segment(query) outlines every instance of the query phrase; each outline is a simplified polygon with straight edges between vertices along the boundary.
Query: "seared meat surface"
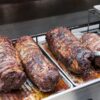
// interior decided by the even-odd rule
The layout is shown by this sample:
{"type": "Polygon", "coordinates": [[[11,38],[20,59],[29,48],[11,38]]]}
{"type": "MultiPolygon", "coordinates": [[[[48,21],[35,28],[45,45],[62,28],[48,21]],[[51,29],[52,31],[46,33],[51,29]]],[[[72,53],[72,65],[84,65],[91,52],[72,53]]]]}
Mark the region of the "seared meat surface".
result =
{"type": "MultiPolygon", "coordinates": [[[[94,52],[100,52],[100,36],[94,33],[87,33],[83,35],[81,40],[82,40],[83,45],[90,49],[94,52]]],[[[94,59],[93,58],[93,63],[96,68],[100,68],[100,55],[96,55],[94,59]]]]}
{"type": "Polygon", "coordinates": [[[67,28],[59,27],[60,28],[56,28],[48,32],[47,31],[46,38],[47,42],[49,47],[51,51],[55,56],[57,60],[59,60],[66,66],[69,71],[77,75],[85,76],[89,74],[89,73],[93,67],[91,65],[91,59],[93,59],[93,57],[94,57],[92,52],[89,50],[83,47],[82,45],[76,38],[67,28]]]}
{"type": "Polygon", "coordinates": [[[93,51],[100,51],[100,36],[94,33],[87,33],[82,36],[82,41],[83,45],[84,45],[93,51]]]}
{"type": "Polygon", "coordinates": [[[25,82],[26,78],[25,73],[23,71],[22,66],[20,61],[18,52],[16,51],[11,42],[7,37],[1,36],[0,37],[0,92],[8,92],[12,90],[19,89],[24,82],[25,82]]]}
{"type": "Polygon", "coordinates": [[[59,73],[57,69],[43,54],[39,48],[30,36],[24,36],[19,39],[18,40],[16,44],[16,49],[19,51],[22,62],[24,66],[24,68],[28,76],[31,80],[40,90],[40,91],[44,92],[48,92],[53,91],[59,79],[59,73]]]}

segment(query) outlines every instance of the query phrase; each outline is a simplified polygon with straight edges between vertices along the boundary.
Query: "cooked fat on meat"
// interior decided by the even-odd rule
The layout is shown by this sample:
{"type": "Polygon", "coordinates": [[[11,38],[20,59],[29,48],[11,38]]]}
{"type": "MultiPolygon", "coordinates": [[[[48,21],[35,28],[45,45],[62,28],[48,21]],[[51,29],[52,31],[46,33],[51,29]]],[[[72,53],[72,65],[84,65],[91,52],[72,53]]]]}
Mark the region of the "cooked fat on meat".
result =
{"type": "Polygon", "coordinates": [[[96,55],[94,59],[93,60],[94,67],[99,68],[100,68],[100,36],[94,33],[87,33],[83,35],[81,39],[82,42],[84,46],[85,46],[90,49],[94,52],[96,53],[96,55]],[[99,56],[98,54],[99,51],[99,56]]]}
{"type": "Polygon", "coordinates": [[[19,89],[24,82],[25,82],[26,78],[25,74],[22,67],[20,60],[19,55],[15,48],[13,47],[12,43],[8,38],[4,36],[0,36],[0,92],[8,92],[12,90],[19,89]]]}
{"type": "Polygon", "coordinates": [[[87,33],[83,35],[81,40],[82,40],[83,45],[87,46],[87,47],[93,51],[100,51],[100,36],[94,33],[87,33]]]}
{"type": "Polygon", "coordinates": [[[37,44],[36,44],[30,36],[24,36],[19,39],[18,40],[16,44],[16,48],[20,54],[20,57],[24,66],[25,71],[27,75],[31,80],[40,90],[40,91],[44,92],[48,92],[53,91],[59,79],[59,73],[57,69],[44,55],[41,51],[37,44]]]}
{"type": "Polygon", "coordinates": [[[91,58],[92,60],[94,56],[92,52],[92,51],[89,50],[82,45],[71,32],[71,31],[66,28],[62,27],[57,28],[50,30],[52,31],[47,32],[46,37],[47,42],[50,49],[53,54],[55,55],[56,59],[61,61],[66,67],[69,71],[77,75],[85,76],[89,74],[92,68],[93,68],[91,64],[91,58]]]}

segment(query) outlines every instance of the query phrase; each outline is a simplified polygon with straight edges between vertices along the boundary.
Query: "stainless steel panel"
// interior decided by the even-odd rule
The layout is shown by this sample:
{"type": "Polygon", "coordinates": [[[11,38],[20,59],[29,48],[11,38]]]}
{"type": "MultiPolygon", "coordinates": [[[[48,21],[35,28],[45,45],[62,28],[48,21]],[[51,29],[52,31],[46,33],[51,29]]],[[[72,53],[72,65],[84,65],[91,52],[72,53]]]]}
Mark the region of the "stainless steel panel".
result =
{"type": "Polygon", "coordinates": [[[93,81],[90,85],[90,83],[88,84],[84,84],[83,86],[75,87],[75,88],[68,90],[70,91],[65,91],[65,92],[58,95],[53,96],[48,98],[49,99],[42,99],[45,100],[100,100],[100,79],[98,80],[96,80],[94,84],[93,81]]]}

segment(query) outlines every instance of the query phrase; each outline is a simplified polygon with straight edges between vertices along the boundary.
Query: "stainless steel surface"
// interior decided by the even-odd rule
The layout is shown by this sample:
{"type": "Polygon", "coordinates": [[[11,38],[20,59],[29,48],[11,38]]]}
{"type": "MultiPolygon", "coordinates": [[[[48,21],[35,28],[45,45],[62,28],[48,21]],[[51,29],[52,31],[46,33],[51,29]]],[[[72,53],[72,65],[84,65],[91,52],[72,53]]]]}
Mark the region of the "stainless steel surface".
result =
{"type": "MultiPolygon", "coordinates": [[[[30,20],[40,18],[54,16],[58,15],[71,13],[81,11],[86,10],[93,7],[93,5],[99,4],[100,2],[100,0],[0,0],[0,24],[3,24],[16,22],[30,20]]],[[[78,15],[81,16],[81,15],[82,14],[78,15]]]]}
{"type": "Polygon", "coordinates": [[[21,87],[18,91],[15,91],[7,93],[0,93],[0,100],[41,100],[43,98],[47,98],[53,96],[55,97],[56,94],[58,94],[58,92],[60,93],[64,93],[63,92],[68,90],[72,88],[73,87],[71,83],[70,85],[70,82],[67,80],[66,79],[63,75],[63,74],[60,73],[60,76],[65,83],[69,88],[64,90],[63,89],[60,91],[55,92],[49,93],[44,93],[40,92],[34,84],[28,79],[26,81],[21,87]]]}
{"type": "Polygon", "coordinates": [[[92,7],[95,9],[99,14],[100,12],[100,5],[96,5],[92,7]]]}
{"type": "Polygon", "coordinates": [[[100,51],[96,51],[95,54],[95,56],[100,56],[100,51]]]}
{"type": "Polygon", "coordinates": [[[62,93],[58,95],[53,96],[47,99],[42,99],[45,100],[100,100],[100,80],[96,80],[95,83],[93,81],[90,85],[90,82],[89,84],[85,84],[74,88],[64,92],[65,93],[62,93]]]}
{"type": "MultiPolygon", "coordinates": [[[[9,37],[13,39],[14,38],[20,37],[24,35],[28,35],[37,34],[42,32],[46,32],[52,28],[59,26],[75,26],[82,25],[87,23],[87,15],[88,15],[87,11],[82,11],[84,12],[79,12],[75,13],[67,14],[59,16],[50,17],[41,19],[33,20],[23,22],[10,24],[0,25],[0,35],[4,35],[9,37]]],[[[93,17],[93,22],[96,21],[98,21],[94,18],[93,17]]]]}
{"type": "Polygon", "coordinates": [[[65,77],[61,71],[59,71],[60,75],[64,81],[69,87],[69,89],[73,88],[74,87],[72,83],[65,77]]]}

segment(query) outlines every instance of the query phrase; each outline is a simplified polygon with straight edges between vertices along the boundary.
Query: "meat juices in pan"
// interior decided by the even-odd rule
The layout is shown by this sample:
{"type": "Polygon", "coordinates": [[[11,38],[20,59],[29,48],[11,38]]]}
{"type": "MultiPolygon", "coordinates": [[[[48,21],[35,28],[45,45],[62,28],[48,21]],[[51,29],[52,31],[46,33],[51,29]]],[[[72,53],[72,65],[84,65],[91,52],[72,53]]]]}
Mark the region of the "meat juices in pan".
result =
{"type": "Polygon", "coordinates": [[[84,77],[88,75],[88,73],[89,75],[92,68],[93,68],[91,64],[91,58],[92,60],[94,56],[92,52],[89,50],[83,47],[82,45],[76,38],[67,28],[60,27],[58,28],[52,29],[51,31],[47,32],[46,37],[47,42],[49,47],[51,51],[55,56],[58,59],[56,60],[60,60],[67,68],[70,72],[80,76],[80,75],[84,77]]]}
{"type": "Polygon", "coordinates": [[[40,90],[40,91],[44,92],[48,92],[53,91],[59,79],[59,73],[57,69],[43,54],[39,48],[30,36],[24,36],[19,39],[18,40],[16,44],[16,48],[20,54],[20,57],[24,66],[24,68],[28,76],[31,80],[40,90]]]}
{"type": "Polygon", "coordinates": [[[4,36],[0,36],[0,92],[8,92],[12,90],[19,89],[24,82],[25,82],[26,78],[25,73],[24,74],[23,69],[20,61],[18,52],[16,51],[11,42],[8,38],[4,36]]]}
{"type": "MultiPolygon", "coordinates": [[[[83,44],[84,45],[88,48],[92,50],[94,52],[98,52],[99,51],[100,52],[100,36],[94,33],[87,33],[83,35],[81,40],[83,44]]],[[[97,54],[93,60],[93,63],[95,67],[96,68],[100,68],[100,54],[98,56],[97,54]]]]}

